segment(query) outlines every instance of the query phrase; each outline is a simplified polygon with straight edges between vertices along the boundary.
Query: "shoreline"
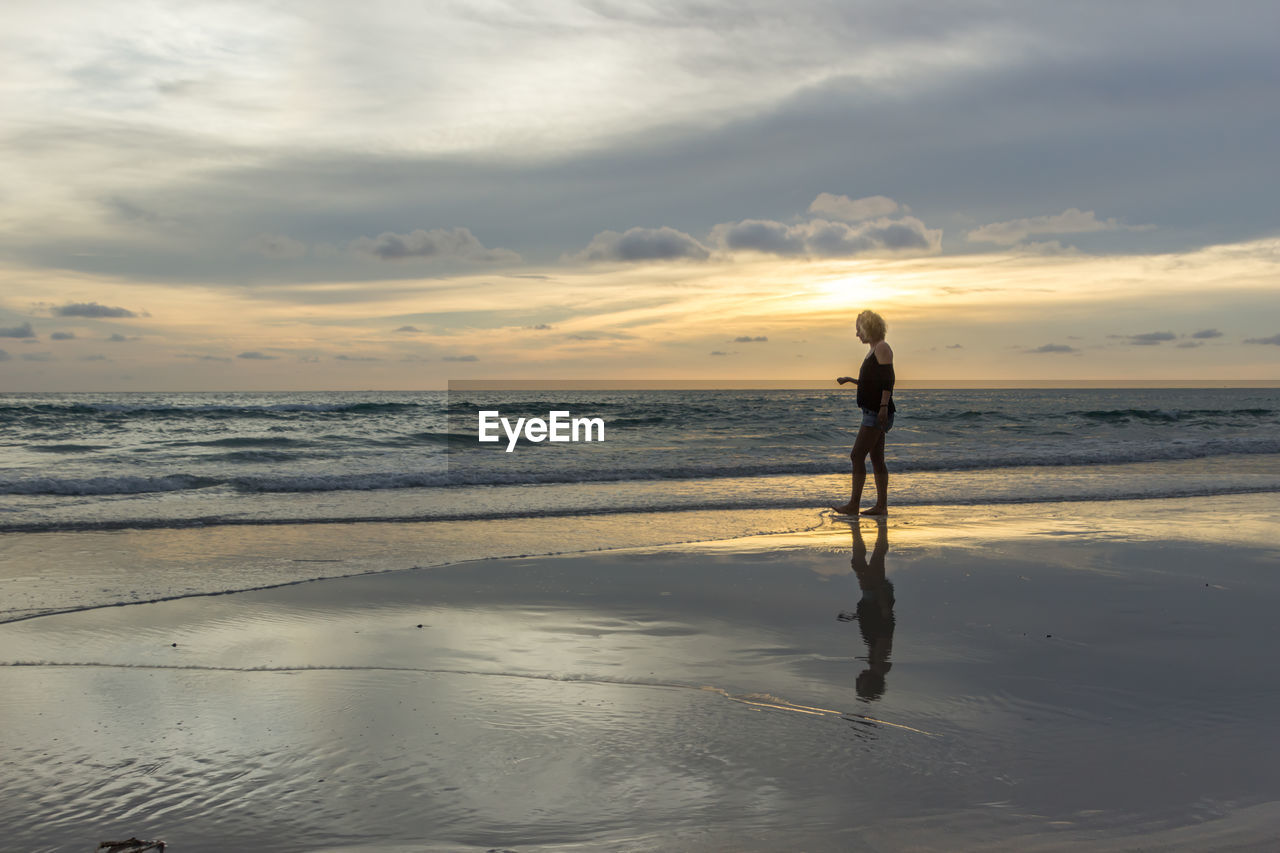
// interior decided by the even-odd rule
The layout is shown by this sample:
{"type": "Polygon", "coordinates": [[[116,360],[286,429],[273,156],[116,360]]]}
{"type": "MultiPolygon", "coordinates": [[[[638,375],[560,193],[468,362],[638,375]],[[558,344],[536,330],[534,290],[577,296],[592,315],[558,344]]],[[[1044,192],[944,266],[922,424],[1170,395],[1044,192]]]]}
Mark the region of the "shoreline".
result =
{"type": "MultiPolygon", "coordinates": [[[[829,508],[801,507],[734,509],[691,509],[524,516],[497,519],[395,520],[71,530],[0,533],[0,590],[4,591],[0,625],[89,609],[128,606],[275,588],[322,580],[392,572],[429,570],[471,561],[604,552],[821,531],[834,524],[829,508]],[[502,524],[501,545],[490,533],[493,524],[502,524]],[[96,563],[84,566],[81,555],[93,551],[96,563]]],[[[1126,506],[1169,507],[1176,512],[1205,497],[1249,515],[1255,502],[1280,501],[1280,492],[1265,490],[1168,497],[893,505],[890,523],[942,525],[952,530],[959,527],[954,518],[981,525],[995,519],[1080,514],[1082,506],[1097,506],[1104,517],[1126,506]]],[[[1178,531],[1165,526],[1165,535],[1178,536],[1178,531]]]]}

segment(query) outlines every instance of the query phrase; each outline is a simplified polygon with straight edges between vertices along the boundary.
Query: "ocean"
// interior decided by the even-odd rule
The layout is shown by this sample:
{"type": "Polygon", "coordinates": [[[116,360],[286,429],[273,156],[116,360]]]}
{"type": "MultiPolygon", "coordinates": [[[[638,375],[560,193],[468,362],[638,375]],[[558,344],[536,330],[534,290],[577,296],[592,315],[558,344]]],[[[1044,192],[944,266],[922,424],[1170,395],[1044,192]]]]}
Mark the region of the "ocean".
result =
{"type": "MultiPolygon", "coordinates": [[[[858,422],[853,393],[845,390],[663,391],[0,394],[0,533],[255,524],[456,520],[702,509],[822,508],[848,498],[849,450],[858,422]],[[496,410],[511,421],[563,411],[604,421],[604,441],[552,443],[477,442],[477,411],[496,410]]],[[[887,441],[892,505],[1095,500],[1280,491],[1280,389],[1181,389],[899,390],[897,422],[887,441]]]]}

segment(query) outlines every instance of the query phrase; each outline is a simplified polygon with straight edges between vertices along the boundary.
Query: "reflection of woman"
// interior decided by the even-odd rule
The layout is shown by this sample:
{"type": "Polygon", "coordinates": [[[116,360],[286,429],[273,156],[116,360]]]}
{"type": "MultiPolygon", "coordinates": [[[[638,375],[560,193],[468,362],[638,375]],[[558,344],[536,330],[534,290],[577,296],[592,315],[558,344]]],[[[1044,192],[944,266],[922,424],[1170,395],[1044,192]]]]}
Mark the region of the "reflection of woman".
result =
{"type": "Polygon", "coordinates": [[[833,508],[838,514],[858,514],[866,475],[865,459],[870,454],[877,493],[877,503],[861,514],[868,515],[885,515],[887,511],[888,472],[884,457],[885,435],[892,428],[896,409],[892,399],[895,377],[892,350],[885,340],[886,324],[881,316],[871,311],[862,311],[855,321],[855,333],[860,340],[871,348],[861,366],[858,378],[843,376],[836,379],[839,384],[853,382],[858,386],[857,403],[862,412],[861,426],[850,455],[852,463],[852,496],[847,504],[833,508]]]}
{"type": "Polygon", "coordinates": [[[857,576],[862,595],[854,613],[842,612],[838,617],[842,622],[857,619],[862,637],[868,648],[867,668],[856,677],[856,689],[860,698],[870,701],[880,698],[886,690],[885,676],[892,666],[890,659],[894,631],[896,623],[893,610],[895,601],[893,584],[886,579],[884,561],[888,550],[887,525],[883,519],[877,519],[877,536],[875,545],[869,559],[859,524],[853,524],[853,553],[851,567],[857,576]]]}

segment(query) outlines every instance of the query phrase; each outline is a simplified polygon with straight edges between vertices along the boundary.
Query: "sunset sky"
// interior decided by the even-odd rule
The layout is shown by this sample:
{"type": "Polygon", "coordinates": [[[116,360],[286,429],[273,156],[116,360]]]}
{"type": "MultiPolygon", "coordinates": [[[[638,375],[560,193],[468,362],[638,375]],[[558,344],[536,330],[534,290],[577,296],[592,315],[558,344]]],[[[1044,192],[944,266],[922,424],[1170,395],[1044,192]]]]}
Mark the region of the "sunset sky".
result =
{"type": "Polygon", "coordinates": [[[1280,380],[1280,58],[1280,5],[1273,2],[643,2],[78,2],[9,0],[0,37],[0,390],[419,389],[472,378],[820,379],[854,371],[863,351],[851,331],[854,315],[867,306],[885,315],[900,377],[922,380],[1280,380]]]}

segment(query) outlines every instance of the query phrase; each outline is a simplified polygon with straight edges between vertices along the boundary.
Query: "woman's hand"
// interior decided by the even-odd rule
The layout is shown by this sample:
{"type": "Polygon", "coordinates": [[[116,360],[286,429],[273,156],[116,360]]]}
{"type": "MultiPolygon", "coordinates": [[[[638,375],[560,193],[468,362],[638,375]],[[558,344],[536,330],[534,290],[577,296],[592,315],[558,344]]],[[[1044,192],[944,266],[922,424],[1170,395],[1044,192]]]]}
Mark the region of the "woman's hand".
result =
{"type": "Polygon", "coordinates": [[[887,405],[880,408],[877,417],[877,426],[881,431],[885,431],[888,420],[889,409],[888,409],[887,405]]]}
{"type": "Polygon", "coordinates": [[[857,380],[851,377],[847,376],[837,377],[837,383],[842,385],[848,383],[858,384],[857,380]]]}

